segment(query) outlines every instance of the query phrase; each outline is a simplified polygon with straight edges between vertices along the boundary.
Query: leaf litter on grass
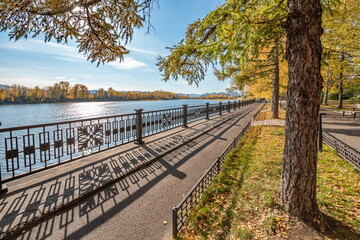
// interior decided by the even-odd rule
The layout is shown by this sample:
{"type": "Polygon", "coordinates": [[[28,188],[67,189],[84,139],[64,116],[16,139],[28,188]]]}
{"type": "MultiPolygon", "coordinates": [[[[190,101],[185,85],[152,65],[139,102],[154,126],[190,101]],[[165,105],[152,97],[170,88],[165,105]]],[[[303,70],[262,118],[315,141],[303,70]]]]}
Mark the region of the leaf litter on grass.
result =
{"type": "MultiPolygon", "coordinates": [[[[257,126],[251,128],[231,154],[227,158],[221,172],[213,181],[212,185],[207,189],[198,205],[193,210],[185,229],[181,233],[179,239],[300,239],[356,239],[360,231],[359,220],[360,213],[359,184],[359,175],[351,165],[336,155],[334,151],[325,146],[323,152],[319,154],[318,167],[318,203],[321,211],[348,227],[338,231],[335,228],[335,234],[322,234],[300,222],[283,211],[278,203],[278,192],[280,180],[282,158],[284,142],[284,127],[270,126],[257,126]]],[[[260,113],[257,118],[262,121],[270,116],[260,113]]]]}

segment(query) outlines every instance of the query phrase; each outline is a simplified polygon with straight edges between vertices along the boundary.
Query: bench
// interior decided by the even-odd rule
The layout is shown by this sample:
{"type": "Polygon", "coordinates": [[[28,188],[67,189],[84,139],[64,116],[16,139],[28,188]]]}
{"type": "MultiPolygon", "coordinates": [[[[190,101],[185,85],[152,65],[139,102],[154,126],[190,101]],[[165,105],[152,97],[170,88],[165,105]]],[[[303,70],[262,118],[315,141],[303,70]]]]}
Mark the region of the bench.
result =
{"type": "Polygon", "coordinates": [[[354,120],[355,119],[357,114],[360,114],[360,104],[354,104],[353,106],[353,110],[344,110],[343,112],[343,116],[345,116],[345,113],[352,115],[353,115],[354,120]]]}

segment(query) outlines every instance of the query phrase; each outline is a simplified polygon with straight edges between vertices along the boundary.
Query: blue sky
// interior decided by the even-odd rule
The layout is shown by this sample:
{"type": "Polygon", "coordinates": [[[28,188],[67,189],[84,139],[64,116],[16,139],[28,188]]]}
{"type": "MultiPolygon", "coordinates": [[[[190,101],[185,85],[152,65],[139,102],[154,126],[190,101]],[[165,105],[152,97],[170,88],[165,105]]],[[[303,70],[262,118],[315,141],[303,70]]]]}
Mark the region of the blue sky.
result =
{"type": "Polygon", "coordinates": [[[121,63],[115,62],[104,65],[98,67],[85,59],[82,55],[77,53],[76,44],[72,43],[65,45],[54,43],[44,43],[42,39],[32,39],[15,41],[9,41],[7,34],[0,33],[0,83],[9,85],[14,84],[19,84],[31,87],[38,86],[43,87],[52,85],[56,82],[63,81],[68,81],[72,84],[79,83],[87,85],[90,89],[107,88],[112,87],[120,91],[131,91],[135,90],[144,91],[162,90],[180,93],[199,93],[224,91],[230,85],[229,81],[222,82],[217,80],[210,71],[204,81],[197,87],[196,85],[190,86],[182,78],[177,81],[171,80],[167,82],[161,81],[161,76],[155,64],[155,60],[158,55],[165,55],[169,53],[165,47],[174,45],[183,38],[187,25],[199,18],[203,18],[208,12],[214,9],[224,1],[220,0],[159,0],[160,8],[155,7],[152,13],[151,22],[155,29],[150,34],[146,34],[146,29],[137,29],[133,40],[128,46],[130,54],[125,57],[125,61],[121,63]]]}

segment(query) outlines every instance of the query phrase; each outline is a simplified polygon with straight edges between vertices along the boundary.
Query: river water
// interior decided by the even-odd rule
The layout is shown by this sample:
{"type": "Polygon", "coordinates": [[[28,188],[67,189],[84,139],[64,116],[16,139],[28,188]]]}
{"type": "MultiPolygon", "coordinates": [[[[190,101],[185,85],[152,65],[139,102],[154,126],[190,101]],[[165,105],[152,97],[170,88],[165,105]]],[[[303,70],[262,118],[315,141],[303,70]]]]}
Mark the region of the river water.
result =
{"type": "Polygon", "coordinates": [[[207,100],[180,99],[178,100],[144,101],[127,101],[105,102],[92,102],[70,103],[33,104],[0,105],[0,116],[1,128],[5,128],[30,125],[65,121],[115,115],[131,113],[134,113],[134,109],[140,108],[145,109],[142,111],[149,111],[182,107],[183,103],[190,106],[197,105],[202,105],[208,102],[211,103],[216,103],[219,101],[207,100]]]}

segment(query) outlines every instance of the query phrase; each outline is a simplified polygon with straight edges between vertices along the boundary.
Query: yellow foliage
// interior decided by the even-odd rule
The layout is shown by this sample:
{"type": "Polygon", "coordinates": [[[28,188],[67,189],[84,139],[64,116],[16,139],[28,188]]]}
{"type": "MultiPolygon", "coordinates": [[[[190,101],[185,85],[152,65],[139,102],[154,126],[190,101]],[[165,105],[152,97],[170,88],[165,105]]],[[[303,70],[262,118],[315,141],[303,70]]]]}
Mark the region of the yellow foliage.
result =
{"type": "MultiPolygon", "coordinates": [[[[272,85],[273,79],[273,74],[270,74],[263,78],[259,78],[255,83],[249,84],[246,88],[246,93],[251,96],[258,98],[260,98],[271,99],[272,95],[273,83],[272,85]]],[[[279,88],[280,93],[280,97],[285,95],[287,87],[288,79],[288,72],[287,61],[283,60],[279,62],[280,68],[280,90],[279,88]]]]}

